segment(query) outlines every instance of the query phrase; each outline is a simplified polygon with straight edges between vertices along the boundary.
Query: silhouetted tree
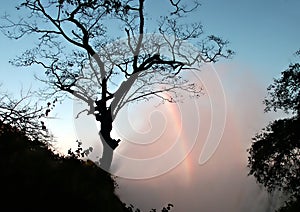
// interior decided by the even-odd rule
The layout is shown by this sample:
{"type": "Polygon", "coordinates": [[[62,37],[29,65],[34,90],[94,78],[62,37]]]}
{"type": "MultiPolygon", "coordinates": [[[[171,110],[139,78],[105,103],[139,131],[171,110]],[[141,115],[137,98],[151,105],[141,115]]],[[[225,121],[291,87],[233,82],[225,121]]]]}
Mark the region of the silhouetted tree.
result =
{"type": "Polygon", "coordinates": [[[110,166],[114,149],[118,146],[119,140],[111,138],[112,124],[121,108],[127,103],[139,100],[147,100],[152,97],[159,98],[163,101],[175,102],[179,98],[178,91],[186,91],[192,96],[198,96],[202,90],[200,86],[182,77],[182,72],[193,69],[198,69],[202,63],[215,62],[222,57],[229,58],[234,52],[224,49],[228,43],[220,38],[213,35],[204,37],[201,23],[191,23],[185,24],[187,14],[196,10],[200,4],[196,1],[187,1],[185,5],[181,0],[166,0],[169,6],[169,11],[162,17],[157,17],[158,22],[149,20],[147,14],[151,14],[153,1],[137,0],[31,0],[25,0],[15,9],[19,10],[26,9],[28,16],[16,20],[8,15],[4,17],[6,24],[2,24],[1,28],[3,33],[10,38],[19,39],[27,35],[38,35],[37,45],[11,62],[17,66],[30,66],[36,64],[40,65],[44,70],[46,77],[41,80],[48,84],[52,90],[48,95],[52,96],[57,93],[65,93],[85,102],[88,106],[87,113],[95,115],[96,119],[101,125],[99,134],[103,145],[103,153],[100,162],[101,166],[107,170],[110,166]],[[126,39],[116,39],[124,35],[126,39]],[[168,92],[168,97],[162,93],[168,92]],[[153,22],[157,25],[149,25],[153,22]],[[146,34],[151,31],[154,34],[146,34]],[[186,44],[190,42],[193,46],[186,44]]]}
{"type": "Polygon", "coordinates": [[[47,131],[45,123],[43,120],[43,118],[47,117],[51,109],[47,106],[43,107],[42,106],[38,106],[37,102],[33,103],[33,94],[29,91],[25,92],[21,91],[21,94],[19,98],[13,97],[6,92],[2,91],[0,93],[0,122],[4,124],[9,125],[17,129],[26,135],[31,140],[37,139],[41,139],[45,142],[47,141],[51,141],[51,134],[47,131]]]}
{"type": "Polygon", "coordinates": [[[271,192],[277,189],[281,191],[288,196],[288,200],[280,210],[281,211],[299,211],[300,193],[300,133],[299,129],[300,123],[300,64],[296,63],[297,64],[291,64],[288,69],[282,72],[280,79],[275,79],[273,84],[268,87],[268,95],[264,102],[266,106],[265,111],[277,110],[279,109],[291,114],[291,116],[287,118],[276,120],[270,124],[253,138],[253,143],[249,151],[249,162],[248,166],[250,170],[249,174],[254,176],[258,182],[263,185],[271,192]]]}

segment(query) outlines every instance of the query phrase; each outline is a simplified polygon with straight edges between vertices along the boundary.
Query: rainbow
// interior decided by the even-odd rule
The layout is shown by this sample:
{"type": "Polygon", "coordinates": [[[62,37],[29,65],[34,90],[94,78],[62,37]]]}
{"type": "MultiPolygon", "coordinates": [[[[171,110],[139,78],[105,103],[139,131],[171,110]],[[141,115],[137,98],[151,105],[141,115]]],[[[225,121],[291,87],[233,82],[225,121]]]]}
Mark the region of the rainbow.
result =
{"type": "MultiPolygon", "coordinates": [[[[191,149],[189,145],[189,139],[184,130],[183,124],[182,121],[182,115],[179,109],[177,104],[171,103],[166,104],[166,108],[168,112],[172,118],[173,128],[174,131],[179,133],[179,135],[176,142],[180,142],[180,155],[179,155],[175,157],[179,157],[183,158],[183,160],[180,164],[184,171],[183,170],[184,177],[183,181],[188,184],[191,180],[191,178],[193,163],[192,159],[189,154],[191,149]]],[[[168,98],[169,96],[170,95],[164,94],[164,96],[168,98]]]]}

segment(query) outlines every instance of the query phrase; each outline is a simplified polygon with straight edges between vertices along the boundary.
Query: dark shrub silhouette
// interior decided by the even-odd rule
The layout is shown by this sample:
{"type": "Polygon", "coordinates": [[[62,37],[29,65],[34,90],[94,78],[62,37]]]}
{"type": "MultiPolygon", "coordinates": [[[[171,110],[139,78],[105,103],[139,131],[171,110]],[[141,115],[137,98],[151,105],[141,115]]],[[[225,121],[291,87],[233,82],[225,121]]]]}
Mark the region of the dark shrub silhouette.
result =
{"type": "Polygon", "coordinates": [[[114,193],[115,187],[115,183],[111,176],[98,167],[90,161],[86,162],[72,157],[61,157],[50,150],[49,145],[36,140],[30,140],[18,130],[7,125],[0,123],[0,178],[1,198],[0,211],[98,211],[127,211],[126,207],[114,193]]]}
{"type": "Polygon", "coordinates": [[[265,112],[281,110],[292,115],[291,117],[276,120],[272,122],[253,138],[253,142],[249,150],[249,155],[248,166],[250,170],[249,174],[254,176],[258,182],[268,189],[269,193],[278,190],[282,191],[286,201],[279,210],[281,212],[287,212],[300,211],[300,133],[299,129],[300,123],[300,63],[289,65],[289,68],[281,73],[281,78],[277,79],[268,87],[268,95],[264,102],[266,106],[265,112]]]}

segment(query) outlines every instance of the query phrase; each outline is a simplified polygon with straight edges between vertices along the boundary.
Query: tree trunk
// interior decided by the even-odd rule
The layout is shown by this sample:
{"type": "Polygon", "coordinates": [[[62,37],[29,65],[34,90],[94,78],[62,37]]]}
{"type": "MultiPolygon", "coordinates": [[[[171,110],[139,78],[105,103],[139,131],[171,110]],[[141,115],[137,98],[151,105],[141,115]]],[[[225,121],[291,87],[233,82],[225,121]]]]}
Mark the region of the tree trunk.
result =
{"type": "Polygon", "coordinates": [[[109,142],[108,139],[113,140],[110,138],[104,138],[102,134],[101,136],[101,130],[100,132],[100,138],[102,142],[103,146],[103,150],[101,159],[100,160],[100,167],[106,171],[108,172],[110,169],[112,161],[113,155],[113,150],[109,144],[107,143],[109,142]]]}
{"type": "Polygon", "coordinates": [[[106,110],[106,112],[102,113],[101,116],[100,121],[101,125],[101,129],[99,133],[100,139],[103,145],[103,150],[102,157],[100,160],[100,167],[104,169],[105,171],[109,171],[111,166],[113,156],[113,152],[117,147],[120,140],[116,140],[112,138],[110,134],[112,129],[112,116],[110,110],[106,110]]]}

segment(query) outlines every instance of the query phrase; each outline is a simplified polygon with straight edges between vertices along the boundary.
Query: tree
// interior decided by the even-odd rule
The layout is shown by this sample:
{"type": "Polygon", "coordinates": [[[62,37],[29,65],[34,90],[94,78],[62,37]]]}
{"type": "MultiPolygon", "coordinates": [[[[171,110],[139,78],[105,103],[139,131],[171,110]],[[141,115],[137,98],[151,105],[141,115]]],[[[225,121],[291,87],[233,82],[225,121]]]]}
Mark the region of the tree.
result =
{"type": "Polygon", "coordinates": [[[28,16],[17,20],[7,15],[3,16],[6,23],[1,26],[2,32],[9,38],[19,39],[27,35],[37,35],[37,45],[20,56],[10,62],[17,66],[25,66],[40,65],[44,70],[46,78],[39,78],[50,86],[52,92],[47,93],[49,97],[58,94],[66,94],[74,97],[84,102],[88,105],[87,113],[95,116],[96,120],[100,122],[100,139],[103,145],[103,153],[100,162],[102,168],[109,170],[113,153],[120,141],[111,137],[112,124],[121,108],[127,103],[140,100],[147,100],[153,97],[159,98],[163,101],[176,102],[180,97],[179,90],[187,92],[192,96],[199,96],[201,90],[200,86],[182,77],[182,73],[186,71],[199,68],[202,63],[217,62],[221,57],[228,58],[234,53],[226,48],[228,42],[213,35],[204,37],[201,23],[185,23],[188,14],[196,10],[200,4],[196,1],[192,3],[183,4],[181,0],[167,0],[170,11],[158,19],[151,35],[146,32],[154,27],[150,25],[146,26],[151,9],[151,5],[146,5],[146,0],[44,0],[25,0],[15,9],[19,10],[24,9],[28,12],[28,16]],[[124,34],[125,39],[117,39],[124,34]],[[113,25],[119,28],[111,29],[113,25]],[[168,97],[162,93],[168,92],[168,97]],[[187,41],[194,45],[188,45],[187,41]]]}
{"type": "MultiPolygon", "coordinates": [[[[46,117],[47,117],[52,108],[50,107],[51,103],[50,103],[45,107],[40,106],[40,108],[37,103],[32,103],[34,94],[29,91],[25,92],[21,91],[21,94],[19,99],[11,97],[12,96],[5,92],[0,92],[0,123],[11,126],[13,128],[17,129],[29,138],[29,139],[34,140],[39,139],[45,141],[43,142],[48,142],[52,139],[50,134],[47,129],[44,121],[41,120],[46,117]]],[[[56,100],[54,100],[52,104],[55,104],[56,100]]],[[[0,127],[0,132],[2,130],[0,127]]]]}
{"type": "Polygon", "coordinates": [[[292,114],[290,117],[273,121],[264,129],[253,138],[253,143],[249,151],[249,155],[248,166],[250,170],[249,174],[254,176],[258,182],[263,185],[271,192],[277,189],[281,191],[288,196],[288,199],[280,211],[299,211],[300,193],[300,134],[299,130],[300,122],[300,64],[296,63],[290,65],[288,69],[282,72],[280,79],[275,79],[273,84],[268,87],[268,95],[264,102],[266,106],[265,111],[277,110],[279,109],[292,114]]]}

